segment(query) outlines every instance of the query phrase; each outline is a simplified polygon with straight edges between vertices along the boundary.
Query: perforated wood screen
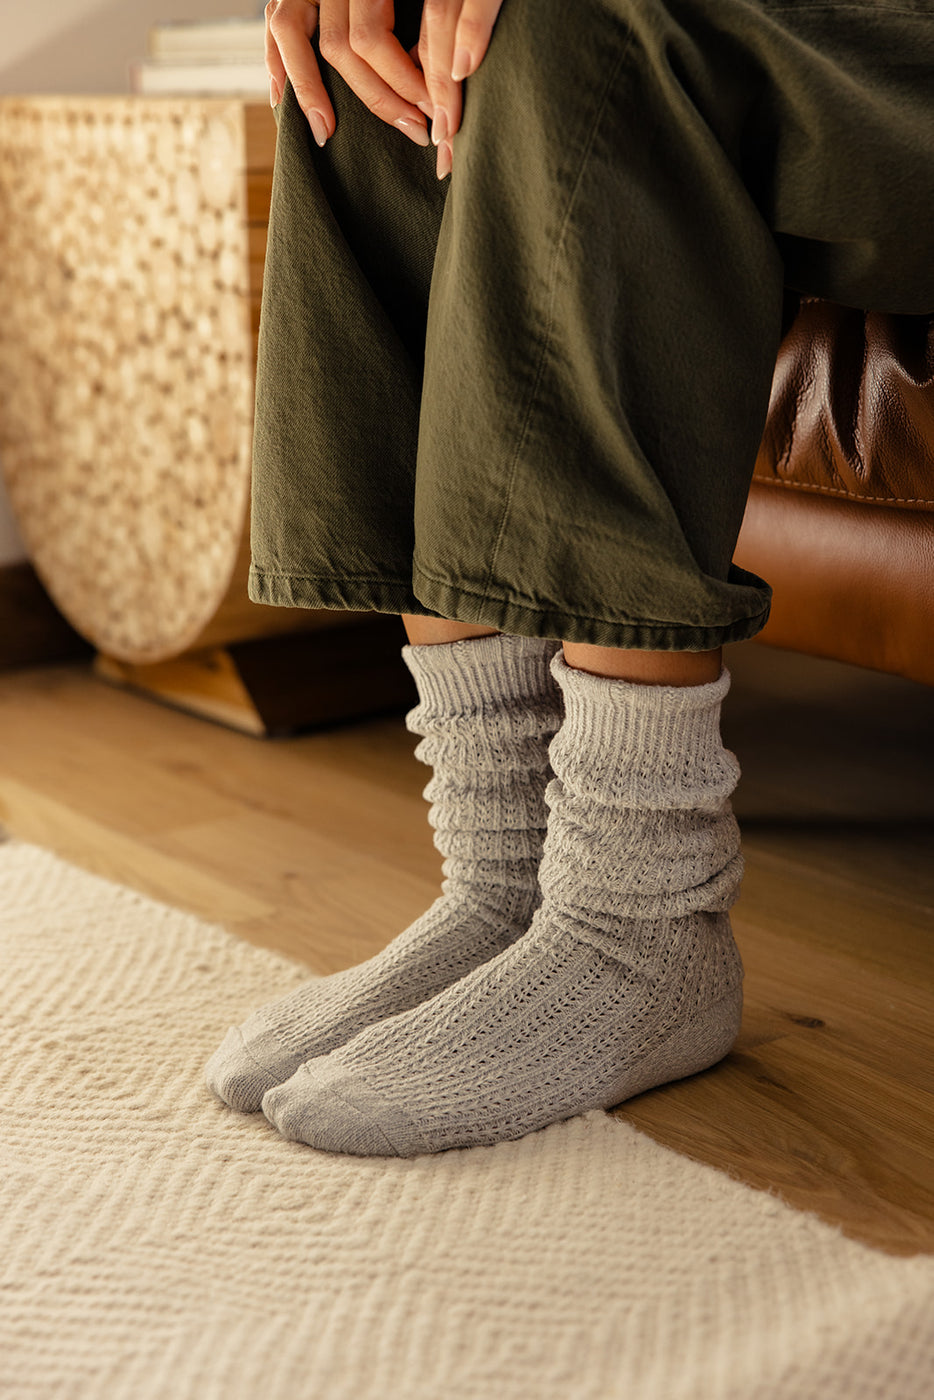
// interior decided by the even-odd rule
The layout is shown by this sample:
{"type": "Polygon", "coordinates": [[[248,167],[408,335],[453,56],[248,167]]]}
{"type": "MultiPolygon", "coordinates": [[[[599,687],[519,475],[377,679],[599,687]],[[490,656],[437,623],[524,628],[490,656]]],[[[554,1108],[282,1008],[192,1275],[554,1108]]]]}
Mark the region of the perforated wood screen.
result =
{"type": "Polygon", "coordinates": [[[269,108],[228,99],[38,98],[0,101],[0,456],[17,519],[37,570],[62,611],[93,644],[117,658],[139,662],[175,655],[206,634],[251,635],[281,628],[288,620],[247,603],[244,531],[248,505],[255,345],[276,128],[269,108]]]}

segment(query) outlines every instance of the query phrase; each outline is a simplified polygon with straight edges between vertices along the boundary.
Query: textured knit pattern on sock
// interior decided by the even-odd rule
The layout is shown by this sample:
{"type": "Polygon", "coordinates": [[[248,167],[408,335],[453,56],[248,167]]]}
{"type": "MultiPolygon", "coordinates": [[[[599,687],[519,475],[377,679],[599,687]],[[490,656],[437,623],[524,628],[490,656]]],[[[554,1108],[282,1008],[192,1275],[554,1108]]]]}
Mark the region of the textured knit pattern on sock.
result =
{"type": "Polygon", "coordinates": [[[565,695],[566,718],[549,751],[555,776],[548,788],[549,822],[539,878],[543,899],[527,934],[502,953],[419,1007],[370,1027],[331,1055],[307,1063],[263,1100],[263,1111],[285,1135],[328,1150],[403,1156],[513,1138],[588,1109],[611,1106],[647,1088],[699,1071],[720,1059],[733,1044],[740,1018],[742,969],[726,912],[738,893],[742,870],[738,830],[728,802],[739,768],[719,739],[719,709],[729,683],[728,672],[706,687],[676,688],[632,685],[571,670],[558,655],[551,668],[565,695]]]}
{"type": "Polygon", "coordinates": [[[419,687],[419,703],[407,716],[408,729],[423,736],[414,752],[435,771],[425,790],[436,847],[445,855],[443,893],[428,911],[376,956],[361,965],[312,983],[256,1011],[241,1027],[231,1030],[207,1068],[208,1085],[228,1104],[243,1111],[258,1110],[264,1091],[290,1076],[306,1058],[327,1053],[370,1024],[418,1004],[502,950],[525,932],[540,900],[537,877],[547,818],[544,794],[549,777],[548,746],[562,718],[561,695],[548,667],[557,642],[499,635],[446,644],[403,648],[403,655],[419,687]]]}

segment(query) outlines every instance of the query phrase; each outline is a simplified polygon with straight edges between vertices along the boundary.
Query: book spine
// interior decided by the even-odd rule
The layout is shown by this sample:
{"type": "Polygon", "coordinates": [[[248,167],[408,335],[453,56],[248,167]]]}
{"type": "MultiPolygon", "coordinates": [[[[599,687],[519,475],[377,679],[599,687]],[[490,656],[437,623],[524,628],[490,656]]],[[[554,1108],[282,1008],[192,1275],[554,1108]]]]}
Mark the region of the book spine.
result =
{"type": "Polygon", "coordinates": [[[221,21],[214,24],[157,24],[151,27],[148,34],[148,53],[150,58],[159,61],[182,61],[211,62],[219,55],[246,60],[262,56],[264,43],[264,22],[260,20],[243,21],[221,21]]]}
{"type": "Polygon", "coordinates": [[[263,63],[174,64],[145,62],[131,66],[131,82],[133,91],[142,95],[224,94],[235,95],[268,96],[269,78],[263,63]]]}

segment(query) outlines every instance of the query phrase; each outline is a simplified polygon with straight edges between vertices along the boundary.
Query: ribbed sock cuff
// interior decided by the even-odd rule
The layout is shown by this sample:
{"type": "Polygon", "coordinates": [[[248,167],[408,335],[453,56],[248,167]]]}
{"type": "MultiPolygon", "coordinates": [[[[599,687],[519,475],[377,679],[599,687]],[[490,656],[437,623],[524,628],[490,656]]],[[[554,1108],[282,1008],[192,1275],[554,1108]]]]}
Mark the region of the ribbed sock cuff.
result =
{"type": "Polygon", "coordinates": [[[402,647],[402,656],[417,685],[421,709],[450,714],[481,710],[493,704],[498,707],[548,698],[560,705],[560,692],[550,671],[550,662],[560,650],[560,641],[503,634],[497,634],[447,643],[402,647]]]}
{"type": "Polygon", "coordinates": [[[720,732],[720,708],[730,686],[730,676],[725,667],[716,681],[696,686],[653,686],[602,677],[568,666],[560,653],[551,662],[552,675],[564,694],[565,720],[552,744],[551,759],[555,772],[588,785],[596,773],[607,800],[626,806],[696,807],[730,795],[740,776],[735,756],[723,747],[720,732]]]}

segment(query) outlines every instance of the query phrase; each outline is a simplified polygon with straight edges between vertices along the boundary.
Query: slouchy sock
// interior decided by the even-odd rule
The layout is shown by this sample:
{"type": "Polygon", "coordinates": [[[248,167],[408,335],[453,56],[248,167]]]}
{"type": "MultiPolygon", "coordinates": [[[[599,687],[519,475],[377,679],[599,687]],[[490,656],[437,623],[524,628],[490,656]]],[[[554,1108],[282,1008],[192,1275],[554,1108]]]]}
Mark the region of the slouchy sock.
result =
{"type": "Polygon", "coordinates": [[[612,1106],[649,1088],[705,1069],[729,1051],[740,1022],[742,967],[727,913],[738,892],[742,871],[738,829],[729,804],[739,767],[719,738],[719,711],[730,681],[726,671],[712,684],[683,688],[631,684],[572,669],[557,655],[551,669],[564,694],[567,715],[549,750],[554,776],[547,790],[548,826],[539,879],[543,899],[525,935],[434,997],[368,1028],[327,1056],[311,1059],[263,1099],[264,1114],[286,1136],[325,1150],[371,1155],[410,1155],[512,1139],[583,1111],[612,1106]]]}
{"type": "Polygon", "coordinates": [[[547,818],[544,794],[549,777],[548,746],[562,717],[561,694],[548,669],[559,643],[503,634],[443,644],[404,647],[403,656],[416,682],[420,703],[405,717],[409,730],[423,736],[414,753],[434,770],[425,791],[435,843],[444,856],[442,894],[421,917],[374,957],[360,965],[310,982],[282,998],[259,1008],[241,1026],[232,1029],[207,1066],[207,1085],[227,1104],[242,1111],[257,1111],[265,1091],[290,1076],[307,1059],[328,1053],[369,1025],[429,999],[525,934],[540,899],[537,877],[547,818]]]}

